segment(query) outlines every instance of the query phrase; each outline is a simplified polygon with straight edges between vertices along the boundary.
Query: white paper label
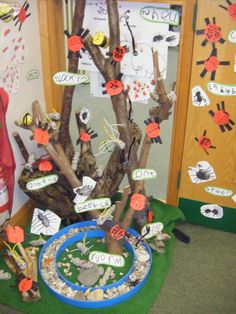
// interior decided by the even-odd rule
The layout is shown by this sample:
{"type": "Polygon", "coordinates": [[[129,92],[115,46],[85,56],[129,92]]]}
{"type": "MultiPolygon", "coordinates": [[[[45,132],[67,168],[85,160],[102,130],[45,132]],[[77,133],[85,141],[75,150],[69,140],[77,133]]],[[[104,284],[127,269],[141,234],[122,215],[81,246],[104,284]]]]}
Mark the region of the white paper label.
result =
{"type": "Polygon", "coordinates": [[[198,85],[192,88],[192,103],[194,106],[201,107],[210,105],[210,101],[207,95],[203,89],[202,90],[201,86],[198,85]]]}
{"type": "Polygon", "coordinates": [[[148,233],[143,239],[148,239],[153,237],[162,231],[164,226],[163,225],[161,222],[155,222],[157,223],[153,223],[147,224],[142,228],[141,233],[142,236],[147,233],[147,227],[151,228],[150,229],[150,231],[148,233]]]}
{"type": "Polygon", "coordinates": [[[156,178],[157,175],[155,170],[151,169],[147,169],[140,168],[136,169],[132,172],[132,179],[136,181],[139,180],[153,179],[156,178]]]}
{"type": "Polygon", "coordinates": [[[103,264],[115,267],[121,267],[125,266],[125,260],[123,256],[114,254],[109,254],[104,252],[96,251],[92,251],[89,255],[89,260],[94,263],[97,264],[103,264]]]}
{"type": "Polygon", "coordinates": [[[172,25],[178,25],[179,23],[179,13],[177,10],[173,10],[165,8],[161,8],[153,6],[145,6],[147,7],[143,7],[140,11],[140,16],[147,21],[155,23],[166,23],[172,25]]]}
{"type": "Polygon", "coordinates": [[[99,199],[94,199],[87,201],[83,203],[77,204],[74,207],[76,213],[80,213],[90,211],[102,209],[108,208],[111,206],[111,202],[110,198],[97,198],[99,199]]]}
{"type": "Polygon", "coordinates": [[[213,82],[215,81],[209,81],[207,87],[209,92],[210,92],[216,95],[225,96],[236,96],[236,85],[229,85],[213,82]]]}
{"type": "Polygon", "coordinates": [[[204,205],[200,207],[201,214],[206,217],[208,218],[217,219],[221,219],[223,216],[223,208],[216,204],[207,204],[209,205],[204,205]]]}
{"type": "Polygon", "coordinates": [[[208,193],[212,194],[216,196],[227,197],[231,196],[234,193],[230,190],[218,187],[212,186],[207,186],[206,188],[205,186],[205,191],[208,193]]]}
{"type": "Polygon", "coordinates": [[[231,43],[236,44],[236,30],[231,30],[228,35],[228,41],[231,43]]]}
{"type": "Polygon", "coordinates": [[[67,86],[71,86],[84,83],[84,82],[88,81],[88,76],[79,74],[62,71],[63,72],[58,72],[53,76],[53,80],[55,84],[60,85],[67,86]]]}
{"type": "Polygon", "coordinates": [[[54,174],[51,175],[42,177],[29,181],[26,186],[26,189],[30,191],[33,190],[38,190],[43,188],[49,185],[56,183],[58,180],[58,175],[54,174]]]}

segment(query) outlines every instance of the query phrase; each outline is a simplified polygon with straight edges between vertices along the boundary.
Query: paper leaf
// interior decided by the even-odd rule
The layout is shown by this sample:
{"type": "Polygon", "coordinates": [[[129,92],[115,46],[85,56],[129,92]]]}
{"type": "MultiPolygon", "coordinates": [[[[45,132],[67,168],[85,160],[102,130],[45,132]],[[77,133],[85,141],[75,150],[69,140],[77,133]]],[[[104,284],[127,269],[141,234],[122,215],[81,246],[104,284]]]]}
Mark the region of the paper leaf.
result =
{"type": "Polygon", "coordinates": [[[188,171],[190,178],[192,182],[197,184],[206,182],[211,181],[216,179],[216,176],[213,167],[206,161],[201,161],[197,163],[196,167],[189,167],[188,171]]]}
{"type": "Polygon", "coordinates": [[[48,236],[50,235],[54,235],[59,230],[61,221],[61,218],[54,213],[48,209],[44,211],[38,208],[35,208],[34,211],[32,219],[31,227],[30,232],[34,234],[40,235],[41,234],[48,236]]]}

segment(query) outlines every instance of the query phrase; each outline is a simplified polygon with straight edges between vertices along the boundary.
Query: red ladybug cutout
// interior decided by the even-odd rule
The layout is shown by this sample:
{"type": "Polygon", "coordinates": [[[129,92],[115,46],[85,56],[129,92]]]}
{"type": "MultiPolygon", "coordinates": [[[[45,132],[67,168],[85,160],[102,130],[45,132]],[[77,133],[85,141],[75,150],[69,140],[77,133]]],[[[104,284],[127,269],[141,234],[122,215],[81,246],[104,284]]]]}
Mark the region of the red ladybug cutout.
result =
{"type": "Polygon", "coordinates": [[[218,59],[214,56],[210,56],[207,60],[206,59],[204,64],[206,71],[212,73],[210,72],[216,71],[220,63],[218,59]]]}
{"type": "Polygon", "coordinates": [[[36,128],[35,132],[34,133],[33,139],[35,140],[37,144],[42,145],[47,145],[49,141],[49,134],[48,130],[44,130],[40,128],[36,128]]]}
{"type": "Polygon", "coordinates": [[[110,80],[112,81],[108,81],[105,85],[105,89],[107,90],[102,93],[105,94],[110,94],[108,95],[113,96],[121,94],[123,90],[123,83],[121,81],[117,80],[110,80]]]}
{"type": "Polygon", "coordinates": [[[211,110],[210,109],[209,113],[213,118],[214,122],[218,125],[221,131],[221,132],[225,132],[226,130],[231,131],[232,130],[232,126],[235,124],[233,120],[230,119],[230,115],[225,110],[225,105],[223,100],[220,107],[220,104],[217,104],[217,111],[215,112],[211,110]]]}
{"type": "Polygon", "coordinates": [[[160,134],[160,129],[158,123],[154,122],[149,123],[146,127],[146,133],[148,137],[152,139],[158,137],[160,134]]]}
{"type": "Polygon", "coordinates": [[[42,171],[51,171],[53,168],[52,163],[48,160],[42,160],[41,162],[40,160],[39,166],[39,170],[42,171]]]}
{"type": "Polygon", "coordinates": [[[216,24],[208,24],[205,29],[205,37],[209,42],[214,43],[219,41],[222,36],[222,31],[220,26],[216,24]]]}
{"type": "Polygon", "coordinates": [[[92,139],[97,137],[98,135],[97,133],[93,133],[95,132],[89,127],[87,131],[88,132],[81,132],[78,139],[77,140],[76,144],[78,145],[78,144],[82,142],[87,143],[91,141],[92,139]]]}
{"type": "Polygon", "coordinates": [[[23,278],[19,283],[18,286],[18,290],[21,292],[26,292],[28,291],[32,288],[33,284],[33,280],[29,278],[25,278],[27,277],[23,278]]]}
{"type": "Polygon", "coordinates": [[[132,195],[130,202],[130,206],[133,210],[140,211],[144,209],[146,204],[146,199],[145,195],[138,193],[136,193],[132,195]]]}
{"type": "Polygon", "coordinates": [[[24,231],[21,227],[17,226],[8,226],[6,229],[6,234],[8,242],[13,243],[15,244],[20,243],[24,241],[24,231]]]}
{"type": "Polygon", "coordinates": [[[228,7],[222,6],[224,5],[219,5],[219,7],[220,7],[227,11],[230,17],[235,21],[236,21],[236,3],[232,3],[230,0],[226,0],[226,1],[228,5],[228,7]]]}
{"type": "Polygon", "coordinates": [[[199,138],[195,137],[195,139],[198,143],[198,144],[208,155],[208,149],[213,148],[215,149],[216,147],[212,145],[211,140],[207,137],[206,136],[207,132],[208,131],[204,130],[203,135],[199,138]]]}
{"type": "Polygon", "coordinates": [[[115,225],[111,228],[109,232],[113,239],[114,238],[116,240],[121,240],[124,236],[125,234],[125,230],[122,228],[117,224],[115,225]]]}
{"type": "Polygon", "coordinates": [[[112,57],[115,62],[121,62],[123,59],[125,55],[126,50],[125,47],[121,46],[117,46],[119,47],[116,47],[113,51],[112,57]]]}
{"type": "Polygon", "coordinates": [[[221,125],[226,125],[229,121],[230,118],[228,113],[223,110],[220,110],[216,112],[214,116],[214,120],[216,124],[221,125]]]}
{"type": "Polygon", "coordinates": [[[73,52],[77,52],[81,50],[84,46],[83,42],[80,36],[74,35],[73,35],[67,39],[67,45],[69,50],[73,52]]]}

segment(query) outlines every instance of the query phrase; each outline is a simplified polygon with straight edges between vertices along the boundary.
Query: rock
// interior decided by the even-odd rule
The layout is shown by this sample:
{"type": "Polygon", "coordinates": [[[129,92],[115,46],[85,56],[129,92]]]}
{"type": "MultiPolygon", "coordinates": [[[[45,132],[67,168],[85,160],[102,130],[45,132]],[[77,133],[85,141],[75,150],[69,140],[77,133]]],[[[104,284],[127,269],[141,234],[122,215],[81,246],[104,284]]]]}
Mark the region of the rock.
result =
{"type": "Polygon", "coordinates": [[[146,250],[142,250],[138,249],[140,250],[136,250],[136,257],[139,262],[147,262],[150,258],[149,254],[146,250]]]}
{"type": "Polygon", "coordinates": [[[102,289],[97,289],[93,291],[88,294],[87,299],[93,301],[99,301],[104,299],[104,293],[102,289]]]}
{"type": "Polygon", "coordinates": [[[99,266],[99,274],[101,277],[104,273],[104,268],[101,266],[99,266]]]}
{"type": "Polygon", "coordinates": [[[77,278],[78,281],[83,285],[87,287],[93,286],[98,280],[100,276],[99,273],[99,267],[96,265],[95,264],[92,268],[83,270],[82,268],[80,272],[80,273],[77,278]]]}
{"type": "Polygon", "coordinates": [[[86,298],[83,291],[79,290],[78,290],[75,295],[74,298],[74,299],[78,300],[82,300],[80,301],[85,300],[86,300],[86,298]]]}

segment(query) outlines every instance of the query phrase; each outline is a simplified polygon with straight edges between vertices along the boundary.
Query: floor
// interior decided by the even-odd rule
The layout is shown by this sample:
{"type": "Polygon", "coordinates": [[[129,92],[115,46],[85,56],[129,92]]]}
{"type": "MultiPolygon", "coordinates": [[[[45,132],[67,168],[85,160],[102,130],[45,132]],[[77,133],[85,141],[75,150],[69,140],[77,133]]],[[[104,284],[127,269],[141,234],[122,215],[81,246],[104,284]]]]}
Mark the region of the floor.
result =
{"type": "MultiPolygon", "coordinates": [[[[234,234],[187,224],[184,224],[177,227],[190,236],[192,241],[188,244],[184,244],[177,239],[174,247],[172,267],[169,272],[159,295],[149,314],[236,314],[236,234],[234,234]]],[[[0,314],[18,314],[20,313],[0,305],[0,314]]],[[[120,314],[126,313],[116,313],[120,314]]],[[[140,314],[146,313],[136,313],[140,314]]]]}

